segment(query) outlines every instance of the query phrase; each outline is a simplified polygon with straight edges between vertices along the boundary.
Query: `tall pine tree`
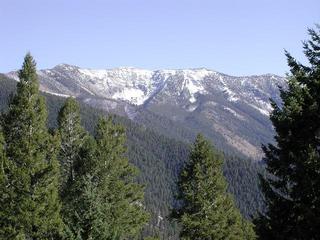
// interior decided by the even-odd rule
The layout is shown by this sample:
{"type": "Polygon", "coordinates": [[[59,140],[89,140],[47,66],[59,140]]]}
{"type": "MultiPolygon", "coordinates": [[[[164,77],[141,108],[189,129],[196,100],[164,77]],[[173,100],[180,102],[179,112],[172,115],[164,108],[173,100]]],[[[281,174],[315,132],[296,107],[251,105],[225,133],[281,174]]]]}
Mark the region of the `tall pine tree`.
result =
{"type": "Polygon", "coordinates": [[[271,144],[263,148],[266,158],[267,170],[270,174],[266,177],[261,177],[261,183],[267,206],[266,212],[261,214],[257,222],[257,228],[260,239],[294,239],[306,239],[311,240],[320,239],[320,146],[320,30],[320,26],[317,26],[317,30],[308,30],[312,39],[304,43],[304,53],[309,62],[308,67],[298,62],[288,53],[286,53],[291,73],[288,77],[288,88],[285,90],[281,90],[282,105],[278,106],[273,102],[274,109],[271,115],[271,119],[276,131],[276,145],[271,144]]]}
{"type": "Polygon", "coordinates": [[[74,164],[74,179],[67,182],[67,192],[63,198],[63,214],[65,226],[65,238],[69,240],[109,239],[109,235],[107,219],[104,216],[105,214],[102,207],[103,205],[103,199],[101,199],[101,193],[97,187],[98,179],[100,178],[98,174],[98,163],[95,155],[96,153],[96,143],[92,136],[85,137],[85,139],[74,164]]]}
{"type": "Polygon", "coordinates": [[[9,194],[13,194],[13,192],[7,190],[8,184],[7,170],[9,169],[8,163],[9,164],[7,157],[6,158],[5,147],[4,139],[3,137],[2,130],[0,127],[0,191],[1,195],[0,202],[0,239],[5,239],[7,236],[9,232],[9,235],[12,231],[10,224],[8,224],[4,221],[8,221],[10,217],[10,212],[8,208],[7,207],[8,201],[6,200],[10,199],[10,198],[9,194]]]}
{"type": "Polygon", "coordinates": [[[1,215],[0,228],[5,231],[5,235],[1,235],[2,239],[51,239],[60,234],[61,226],[60,211],[60,207],[58,195],[58,187],[59,165],[56,159],[58,138],[49,134],[46,125],[47,115],[44,98],[39,95],[39,85],[36,72],[36,65],[31,55],[26,54],[22,68],[19,72],[20,81],[17,85],[17,92],[10,102],[8,112],[4,114],[2,123],[7,164],[3,166],[4,177],[5,181],[1,180],[1,204],[0,209],[1,215]]]}
{"type": "MultiPolygon", "coordinates": [[[[85,170],[79,170],[79,164],[85,161],[93,161],[87,158],[87,155],[80,155],[84,150],[83,148],[87,146],[85,143],[88,139],[88,135],[81,124],[80,111],[79,105],[74,98],[70,97],[65,102],[59,112],[58,119],[58,128],[61,141],[58,157],[61,167],[61,174],[60,193],[62,204],[62,214],[65,225],[65,234],[69,240],[79,238],[80,231],[84,233],[82,220],[85,218],[74,217],[75,215],[82,216],[85,214],[78,212],[83,210],[83,205],[79,206],[79,200],[82,200],[81,190],[86,189],[79,185],[79,181],[86,177],[80,172],[85,170]]],[[[91,151],[95,151],[93,147],[91,151]]]]}
{"type": "Polygon", "coordinates": [[[98,166],[97,165],[99,179],[98,183],[98,187],[101,197],[106,220],[107,221],[110,235],[108,239],[124,239],[137,236],[148,220],[148,214],[144,209],[143,202],[144,196],[142,186],[134,182],[137,174],[137,169],[129,163],[126,154],[125,142],[126,140],[124,128],[122,126],[113,124],[112,119],[101,118],[98,123],[96,130],[97,153],[96,154],[98,166]]]}
{"type": "Polygon", "coordinates": [[[67,228],[66,234],[68,239],[86,240],[93,239],[104,239],[108,240],[127,239],[137,236],[148,220],[148,215],[145,211],[143,205],[143,188],[138,184],[133,182],[136,175],[136,169],[130,164],[125,156],[126,152],[125,145],[125,139],[124,129],[120,126],[113,124],[111,118],[107,119],[101,118],[97,126],[95,140],[91,137],[87,137],[79,151],[78,157],[74,163],[74,180],[68,183],[68,193],[65,199],[64,215],[67,228]]]}
{"type": "Polygon", "coordinates": [[[252,225],[241,217],[240,212],[236,208],[233,199],[227,192],[227,184],[222,172],[223,157],[215,151],[211,145],[202,135],[198,135],[194,144],[189,160],[181,173],[179,184],[180,193],[178,198],[181,202],[181,206],[174,212],[173,217],[178,219],[181,225],[181,239],[192,240],[201,240],[205,239],[209,240],[224,239],[255,239],[255,234],[253,231],[252,225]]]}
{"type": "Polygon", "coordinates": [[[59,160],[61,165],[61,175],[62,195],[67,194],[68,188],[68,181],[73,181],[75,177],[75,163],[79,157],[79,153],[87,134],[81,124],[80,113],[80,108],[78,103],[74,98],[70,97],[65,102],[59,113],[58,118],[58,127],[61,140],[60,151],[58,155],[59,160]]]}

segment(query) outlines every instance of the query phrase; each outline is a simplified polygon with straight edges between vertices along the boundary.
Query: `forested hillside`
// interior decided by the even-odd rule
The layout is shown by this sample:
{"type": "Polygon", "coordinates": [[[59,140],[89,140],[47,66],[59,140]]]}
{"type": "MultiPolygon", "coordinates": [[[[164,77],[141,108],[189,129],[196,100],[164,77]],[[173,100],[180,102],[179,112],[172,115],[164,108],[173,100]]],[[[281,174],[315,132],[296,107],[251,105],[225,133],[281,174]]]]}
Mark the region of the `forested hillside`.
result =
{"type": "MultiPolygon", "coordinates": [[[[167,216],[171,207],[175,205],[174,197],[176,193],[176,184],[179,172],[183,163],[187,160],[189,153],[189,143],[182,141],[178,141],[187,134],[189,139],[194,135],[181,127],[172,132],[171,130],[177,126],[171,125],[171,121],[164,118],[157,117],[157,121],[152,121],[151,114],[150,121],[142,125],[137,124],[126,118],[117,116],[113,116],[115,122],[123,124],[126,127],[128,155],[130,162],[140,169],[139,182],[145,184],[145,196],[147,208],[151,210],[153,217],[150,225],[144,230],[153,234],[158,233],[166,239],[175,234],[175,227],[170,225],[167,216]],[[172,135],[171,138],[167,137],[170,132],[172,135]],[[172,134],[177,132],[180,134],[172,134]]],[[[242,159],[227,155],[225,156],[226,161],[224,165],[224,172],[229,184],[229,191],[234,194],[237,204],[245,217],[249,217],[262,207],[262,199],[257,184],[257,173],[263,169],[259,164],[248,159],[242,159]]],[[[57,114],[66,99],[48,94],[42,94],[46,97],[46,101],[49,113],[49,120],[48,124],[50,128],[57,128],[57,114]]],[[[6,111],[8,100],[11,94],[15,91],[16,81],[10,79],[3,75],[0,75],[0,110],[6,111]]],[[[81,104],[81,115],[83,124],[88,131],[92,132],[97,122],[99,115],[104,115],[108,113],[94,109],[84,104],[81,104]]]]}

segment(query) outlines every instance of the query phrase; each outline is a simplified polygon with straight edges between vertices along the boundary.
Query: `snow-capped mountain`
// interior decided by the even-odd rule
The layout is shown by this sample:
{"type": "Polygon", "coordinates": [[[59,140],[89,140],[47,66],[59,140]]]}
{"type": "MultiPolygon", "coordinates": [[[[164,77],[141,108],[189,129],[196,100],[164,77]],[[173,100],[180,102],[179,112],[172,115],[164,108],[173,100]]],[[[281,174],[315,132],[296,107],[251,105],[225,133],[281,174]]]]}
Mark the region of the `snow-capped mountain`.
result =
{"type": "MultiPolygon", "coordinates": [[[[101,70],[85,69],[65,64],[61,64],[51,69],[42,70],[38,71],[41,82],[41,90],[49,93],[64,96],[89,97],[98,97],[124,101],[138,106],[158,97],[160,95],[168,97],[168,100],[184,100],[188,103],[193,104],[197,101],[197,96],[209,94],[213,91],[218,91],[224,94],[228,101],[233,102],[241,101],[250,105],[267,116],[271,109],[269,102],[269,98],[277,97],[278,85],[282,86],[284,83],[284,78],[270,74],[257,76],[239,77],[233,77],[210,70],[204,69],[168,70],[158,70],[154,71],[127,67],[101,70]]],[[[17,79],[16,72],[12,72],[6,75],[17,79]]]]}
{"type": "MultiPolygon", "coordinates": [[[[132,119],[143,121],[139,115],[143,111],[150,111],[156,114],[161,115],[178,122],[191,129],[204,132],[214,140],[222,141],[248,156],[256,158],[260,155],[260,144],[269,141],[272,135],[272,128],[268,119],[268,115],[272,109],[269,102],[270,97],[280,103],[278,86],[285,86],[285,78],[270,74],[255,76],[234,77],[214,71],[202,68],[196,69],[168,70],[148,70],[129,67],[96,70],[82,68],[65,64],[60,64],[53,68],[38,71],[42,91],[63,97],[74,96],[95,107],[128,115],[132,119]],[[256,135],[249,134],[252,130],[256,135]]],[[[17,72],[13,72],[6,74],[10,77],[17,79],[17,72]]]]}

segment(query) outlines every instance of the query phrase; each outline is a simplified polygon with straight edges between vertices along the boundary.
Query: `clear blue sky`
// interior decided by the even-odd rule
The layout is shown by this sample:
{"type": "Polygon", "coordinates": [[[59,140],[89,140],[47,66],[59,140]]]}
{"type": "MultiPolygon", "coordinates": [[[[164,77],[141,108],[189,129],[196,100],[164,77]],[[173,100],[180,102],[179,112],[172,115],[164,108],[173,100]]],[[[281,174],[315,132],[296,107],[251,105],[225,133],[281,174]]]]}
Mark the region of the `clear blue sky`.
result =
{"type": "Polygon", "coordinates": [[[313,27],[315,23],[320,23],[320,0],[152,0],[19,0],[0,0],[0,72],[6,72],[20,68],[25,53],[30,50],[38,62],[38,68],[50,68],[60,63],[66,63],[91,68],[109,68],[121,66],[131,66],[150,69],[204,67],[234,75],[245,75],[265,73],[273,73],[284,75],[288,70],[283,52],[284,47],[299,59],[302,59],[301,41],[307,39],[307,27],[313,27]]]}

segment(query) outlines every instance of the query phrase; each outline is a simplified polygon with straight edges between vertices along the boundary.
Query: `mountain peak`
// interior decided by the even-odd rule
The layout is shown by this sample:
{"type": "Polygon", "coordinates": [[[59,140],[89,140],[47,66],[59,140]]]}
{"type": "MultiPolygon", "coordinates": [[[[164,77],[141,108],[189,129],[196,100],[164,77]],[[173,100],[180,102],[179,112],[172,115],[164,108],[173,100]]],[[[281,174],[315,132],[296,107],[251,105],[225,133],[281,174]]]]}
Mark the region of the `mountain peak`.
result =
{"type": "Polygon", "coordinates": [[[79,67],[77,66],[64,63],[60,63],[62,64],[59,64],[52,68],[55,69],[70,70],[79,69],[79,67]]]}

